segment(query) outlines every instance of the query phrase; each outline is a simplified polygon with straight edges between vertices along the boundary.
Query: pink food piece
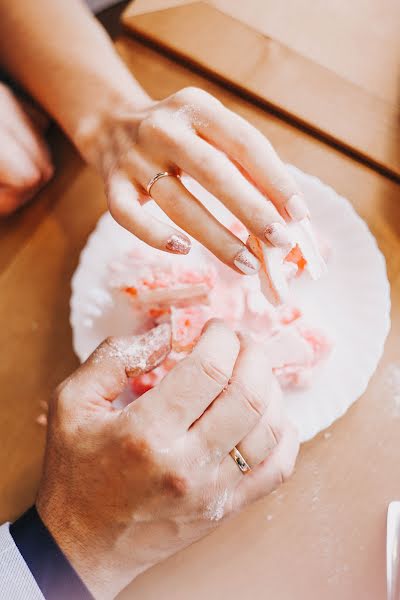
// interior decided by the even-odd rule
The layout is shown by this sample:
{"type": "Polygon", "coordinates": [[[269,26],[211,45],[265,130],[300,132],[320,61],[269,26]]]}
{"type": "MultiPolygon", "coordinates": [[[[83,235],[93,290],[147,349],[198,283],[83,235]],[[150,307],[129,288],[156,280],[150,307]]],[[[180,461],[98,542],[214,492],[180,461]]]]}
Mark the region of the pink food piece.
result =
{"type": "Polygon", "coordinates": [[[299,365],[288,365],[286,366],[274,369],[274,373],[282,389],[306,389],[312,384],[313,372],[311,368],[299,365]]]}
{"type": "MultiPolygon", "coordinates": [[[[306,324],[299,308],[284,303],[288,294],[290,278],[305,271],[308,264],[305,255],[312,262],[315,250],[306,224],[294,230],[300,243],[289,250],[271,247],[250,236],[248,245],[261,260],[262,266],[260,277],[244,278],[221,263],[210,252],[198,258],[194,257],[189,267],[182,261],[175,262],[167,256],[133,252],[112,266],[112,289],[123,290],[132,301],[132,306],[139,318],[143,316],[148,326],[168,321],[172,328],[173,350],[168,358],[152,372],[134,378],[131,382],[132,391],[138,396],[158,384],[166,374],[184,357],[189,353],[197,341],[206,322],[213,317],[221,318],[233,329],[252,333],[258,341],[268,345],[273,369],[282,387],[289,388],[305,387],[310,384],[316,366],[329,354],[331,343],[322,332],[306,324]],[[305,248],[304,255],[300,250],[300,245],[305,248]]],[[[314,265],[313,275],[318,274],[318,268],[314,265]]]]}
{"type": "Polygon", "coordinates": [[[278,314],[280,322],[284,325],[287,325],[300,318],[302,314],[299,308],[293,306],[287,305],[282,305],[278,310],[278,314]]]}
{"type": "Polygon", "coordinates": [[[114,263],[112,271],[112,279],[111,286],[118,289],[127,294],[133,303],[138,306],[155,307],[174,304],[179,305],[191,304],[195,302],[205,302],[210,291],[214,285],[216,278],[216,269],[210,264],[197,269],[181,268],[174,264],[168,263],[164,257],[160,257],[158,261],[150,265],[146,263],[143,257],[130,254],[125,264],[120,264],[117,269],[114,263]]]}
{"type": "Polygon", "coordinates": [[[322,331],[315,328],[310,328],[304,325],[300,327],[301,334],[308,343],[312,349],[314,358],[312,364],[315,365],[319,362],[325,359],[330,353],[332,349],[332,342],[328,338],[322,331]]]}
{"type": "MultiPolygon", "coordinates": [[[[265,342],[268,348],[273,370],[282,388],[307,388],[312,381],[314,367],[322,362],[329,354],[332,346],[327,337],[318,330],[296,325],[297,318],[292,324],[283,326],[279,331],[269,337],[265,342]]],[[[173,343],[176,351],[180,353],[173,352],[172,357],[168,357],[160,366],[153,371],[140,376],[133,379],[131,383],[132,390],[138,396],[155,386],[162,380],[166,373],[174,367],[190,350],[196,342],[204,323],[200,324],[204,317],[200,317],[200,319],[192,330],[184,325],[182,330],[178,329],[175,334],[177,338],[173,343]],[[186,329],[190,329],[189,333],[186,329]]],[[[182,320],[188,309],[177,309],[182,320]]],[[[254,336],[261,340],[262,336],[254,336]]]]}
{"type": "Polygon", "coordinates": [[[292,248],[278,248],[267,245],[251,234],[247,242],[249,247],[261,262],[260,276],[261,288],[269,302],[275,306],[282,304],[287,301],[289,290],[288,282],[297,273],[307,270],[314,281],[326,274],[326,264],[320,252],[318,242],[313,232],[309,217],[299,222],[292,222],[287,225],[293,244],[292,248]]]}
{"type": "Polygon", "coordinates": [[[194,302],[206,302],[210,288],[206,283],[194,283],[192,284],[178,284],[167,287],[161,286],[157,288],[145,289],[135,294],[134,296],[139,304],[146,306],[180,305],[191,304],[194,302]]]}
{"type": "Polygon", "coordinates": [[[186,352],[191,350],[199,338],[206,322],[210,319],[211,315],[209,307],[198,305],[189,306],[180,308],[172,306],[170,314],[171,318],[172,336],[172,349],[178,352],[186,352]]]}
{"type": "Polygon", "coordinates": [[[319,245],[311,225],[310,219],[308,217],[298,222],[292,222],[287,225],[291,237],[295,244],[299,249],[302,256],[306,264],[305,268],[309,273],[313,280],[317,280],[323,276],[327,270],[326,264],[320,252],[319,245]]]}
{"type": "Polygon", "coordinates": [[[314,356],[313,349],[306,339],[302,335],[300,330],[295,326],[288,325],[284,327],[278,332],[267,340],[266,344],[268,348],[273,368],[281,368],[288,365],[307,365],[312,364],[314,356]]]}
{"type": "Polygon", "coordinates": [[[272,366],[282,388],[303,388],[307,387],[311,384],[314,366],[315,367],[327,358],[332,348],[332,344],[322,332],[316,329],[311,329],[303,325],[296,320],[290,325],[284,326],[276,335],[272,336],[268,342],[272,359],[272,366]]]}
{"type": "Polygon", "coordinates": [[[251,234],[248,239],[248,246],[257,257],[261,263],[261,267],[259,273],[261,289],[267,299],[272,305],[277,306],[285,302],[287,298],[289,289],[286,275],[283,268],[283,264],[286,252],[281,248],[269,247],[251,234]]]}
{"type": "Polygon", "coordinates": [[[130,381],[130,385],[132,390],[136,396],[139,396],[156,386],[173,367],[177,364],[178,360],[170,356],[162,363],[162,364],[152,371],[133,378],[130,381]]]}

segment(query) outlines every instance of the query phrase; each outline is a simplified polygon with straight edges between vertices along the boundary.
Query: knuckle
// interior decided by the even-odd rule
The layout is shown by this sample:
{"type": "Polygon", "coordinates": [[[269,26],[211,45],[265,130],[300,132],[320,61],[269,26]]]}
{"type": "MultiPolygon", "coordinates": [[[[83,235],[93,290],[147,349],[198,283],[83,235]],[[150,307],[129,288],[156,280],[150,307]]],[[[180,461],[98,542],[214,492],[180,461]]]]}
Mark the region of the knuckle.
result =
{"type": "Polygon", "coordinates": [[[108,209],[113,218],[118,222],[120,214],[120,208],[118,195],[110,188],[106,186],[105,192],[107,200],[108,209]]]}
{"type": "Polygon", "coordinates": [[[169,402],[169,413],[172,420],[177,423],[184,423],[187,417],[187,408],[186,403],[182,402],[182,398],[179,394],[177,397],[169,402]]]}
{"type": "Polygon", "coordinates": [[[211,97],[209,93],[202,89],[195,86],[188,86],[176,93],[175,98],[179,101],[184,103],[197,104],[202,101],[207,100],[211,97]]]}
{"type": "Polygon", "coordinates": [[[280,442],[281,438],[281,434],[278,428],[271,423],[268,418],[266,420],[267,411],[264,415],[263,420],[265,420],[265,432],[268,439],[271,440],[271,444],[273,444],[273,447],[277,447],[280,442]]]}
{"type": "Polygon", "coordinates": [[[287,482],[290,478],[293,472],[294,467],[294,463],[292,462],[287,461],[281,466],[280,473],[280,484],[287,482]]]}
{"type": "Polygon", "coordinates": [[[68,380],[67,380],[58,385],[53,395],[53,404],[57,406],[64,406],[70,402],[71,398],[71,393],[70,386],[68,380]]]}
{"type": "Polygon", "coordinates": [[[161,481],[161,485],[162,489],[166,494],[175,498],[182,498],[188,496],[190,492],[191,488],[191,483],[188,477],[178,471],[169,471],[163,475],[161,481]]]}
{"type": "Polygon", "coordinates": [[[54,174],[54,166],[51,161],[47,161],[45,165],[45,167],[42,172],[42,178],[43,182],[47,183],[48,182],[53,178],[54,174]]]}
{"type": "Polygon", "coordinates": [[[235,134],[234,141],[237,150],[244,152],[248,150],[250,140],[251,132],[251,126],[244,118],[240,116],[236,113],[232,111],[227,109],[233,125],[235,134]]]}
{"type": "Polygon", "coordinates": [[[216,158],[214,153],[210,152],[206,146],[204,149],[198,149],[198,160],[197,162],[203,176],[203,177],[207,177],[207,174],[209,174],[209,179],[214,178],[214,172],[217,171],[216,164],[216,158]]]}
{"type": "Polygon", "coordinates": [[[220,100],[205,90],[194,86],[191,86],[184,88],[175,94],[174,98],[175,102],[178,106],[192,106],[196,108],[210,109],[222,106],[222,104],[220,100]]]}
{"type": "Polygon", "coordinates": [[[246,385],[239,381],[235,380],[230,382],[230,386],[235,395],[240,403],[243,404],[248,411],[254,414],[259,418],[263,416],[266,410],[267,404],[265,400],[254,390],[252,390],[250,386],[246,385]]]}
{"type": "Polygon", "coordinates": [[[138,128],[138,134],[137,136],[138,142],[146,142],[156,134],[157,136],[157,141],[159,142],[163,139],[170,140],[172,136],[172,132],[169,126],[169,119],[166,111],[160,110],[156,110],[152,112],[142,120],[138,128]]]}
{"type": "Polygon", "coordinates": [[[149,462],[150,458],[153,454],[153,450],[148,440],[145,436],[137,435],[129,431],[123,438],[122,444],[123,450],[128,459],[132,461],[133,460],[137,463],[145,463],[149,462]]]}
{"type": "Polygon", "coordinates": [[[58,386],[50,399],[49,406],[49,417],[56,418],[56,422],[62,422],[67,427],[69,423],[69,426],[72,430],[71,421],[71,413],[75,404],[76,399],[74,396],[73,387],[70,379],[67,379],[58,386]]]}
{"type": "Polygon", "coordinates": [[[109,211],[115,220],[118,222],[122,217],[123,210],[121,200],[124,196],[125,191],[121,186],[120,182],[116,184],[112,174],[106,181],[105,186],[105,193],[107,200],[108,207],[109,211]]]}
{"type": "Polygon", "coordinates": [[[42,173],[37,167],[32,165],[31,169],[27,172],[21,173],[20,186],[24,189],[33,189],[38,187],[42,182],[42,173]]]}
{"type": "Polygon", "coordinates": [[[212,380],[220,386],[225,387],[229,384],[229,375],[221,370],[219,366],[215,364],[212,360],[203,357],[197,359],[197,365],[201,373],[202,373],[208,378],[212,380]]]}
{"type": "Polygon", "coordinates": [[[292,475],[294,470],[296,459],[299,449],[299,441],[297,432],[294,427],[290,425],[286,429],[283,435],[283,437],[289,438],[289,443],[290,449],[286,453],[280,464],[280,473],[281,483],[286,482],[292,475]]]}
{"type": "Polygon", "coordinates": [[[204,147],[203,149],[199,149],[198,152],[197,166],[202,177],[206,181],[212,181],[217,196],[226,193],[227,183],[227,178],[236,176],[235,168],[227,156],[215,149],[211,153],[208,147],[204,147]]]}
{"type": "Polygon", "coordinates": [[[19,206],[22,202],[19,196],[13,190],[9,189],[0,190],[0,216],[8,215],[14,212],[19,206]]]}

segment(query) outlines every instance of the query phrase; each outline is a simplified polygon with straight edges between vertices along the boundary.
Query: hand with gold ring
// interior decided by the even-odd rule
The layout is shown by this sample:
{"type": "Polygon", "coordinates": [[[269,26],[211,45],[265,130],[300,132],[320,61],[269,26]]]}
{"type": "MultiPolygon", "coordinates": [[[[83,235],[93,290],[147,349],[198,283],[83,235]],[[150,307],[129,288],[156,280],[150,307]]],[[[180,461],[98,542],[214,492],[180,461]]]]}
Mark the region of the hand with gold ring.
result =
{"type": "Polygon", "coordinates": [[[222,261],[236,270],[247,275],[257,273],[259,266],[258,260],[238,237],[225,228],[184,185],[179,177],[182,172],[188,174],[214,195],[254,234],[261,240],[276,246],[287,247],[290,243],[287,225],[289,221],[302,219],[308,212],[299,188],[264,135],[244,119],[227,108],[209,93],[197,88],[186,88],[159,102],[149,101],[138,110],[125,106],[112,115],[82,127],[76,141],[86,159],[97,167],[105,182],[110,212],[121,225],[153,247],[175,253],[187,254],[191,244],[186,232],[203,244],[222,261]],[[183,232],[149,214],[142,205],[151,197],[183,232]]]}
{"type": "Polygon", "coordinates": [[[266,363],[265,350],[250,340],[236,335],[220,321],[210,321],[192,354],[181,361],[157,386],[123,409],[113,408],[110,403],[124,387],[127,375],[156,366],[168,352],[170,340],[169,325],[163,325],[139,338],[110,338],[59,388],[50,407],[48,439],[44,471],[37,501],[37,507],[41,518],[72,565],[95,597],[105,599],[114,597],[137,575],[209,533],[221,522],[252,502],[266,495],[288,478],[292,471],[298,449],[296,433],[284,414],[279,387],[266,363]]]}

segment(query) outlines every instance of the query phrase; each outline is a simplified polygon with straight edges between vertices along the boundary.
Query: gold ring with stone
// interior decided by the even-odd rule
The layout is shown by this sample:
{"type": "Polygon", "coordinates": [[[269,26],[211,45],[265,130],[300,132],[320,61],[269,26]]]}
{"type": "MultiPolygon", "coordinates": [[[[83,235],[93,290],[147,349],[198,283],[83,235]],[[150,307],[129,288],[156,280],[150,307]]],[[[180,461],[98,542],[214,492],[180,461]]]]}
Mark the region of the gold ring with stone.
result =
{"type": "Polygon", "coordinates": [[[236,446],[231,450],[230,455],[236,463],[243,474],[245,474],[251,471],[251,467],[250,466],[245,459],[236,446]]]}

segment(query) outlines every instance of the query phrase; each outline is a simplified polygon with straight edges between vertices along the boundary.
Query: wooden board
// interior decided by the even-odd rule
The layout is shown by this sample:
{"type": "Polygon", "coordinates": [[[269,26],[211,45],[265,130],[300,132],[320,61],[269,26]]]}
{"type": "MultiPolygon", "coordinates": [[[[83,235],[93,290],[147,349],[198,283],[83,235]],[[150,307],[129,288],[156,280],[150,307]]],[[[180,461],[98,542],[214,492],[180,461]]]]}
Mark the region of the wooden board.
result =
{"type": "Polygon", "coordinates": [[[334,72],[301,55],[273,39],[269,38],[207,4],[200,2],[137,15],[134,3],[125,10],[122,19],[124,25],[137,36],[188,64],[246,97],[344,150],[378,170],[400,181],[400,128],[397,106],[367,92],[362,88],[341,77],[334,72]]]}
{"type": "MultiPolygon", "coordinates": [[[[273,0],[248,0],[244,2],[228,0],[207,0],[207,3],[265,35],[274,39],[305,57],[325,67],[376,96],[392,104],[398,104],[399,97],[400,47],[399,25],[400,21],[400,2],[396,0],[316,0],[287,0],[280,2],[273,0]]],[[[132,15],[169,8],[174,6],[193,3],[193,0],[136,0],[129,10],[132,15]]]]}
{"type": "MultiPolygon", "coordinates": [[[[400,364],[400,205],[398,201],[400,186],[218,86],[129,39],[119,41],[118,50],[146,90],[153,96],[164,97],[187,85],[198,85],[208,90],[265,132],[285,161],[321,178],[350,200],[370,226],[386,258],[392,287],[393,325],[384,358],[364,397],[338,422],[329,429],[330,438],[322,434],[302,448],[294,478],[277,493],[254,506],[209,537],[140,577],[120,598],[136,600],[219,600],[223,598],[261,600],[380,600],[385,598],[385,513],[388,501],[400,497],[400,484],[397,474],[400,457],[400,420],[390,382],[390,368],[400,364]]],[[[0,411],[0,521],[13,518],[32,502],[38,482],[45,432],[35,423],[40,401],[48,399],[54,386],[78,364],[72,352],[69,318],[70,282],[79,254],[105,205],[101,183],[97,176],[84,165],[61,135],[53,137],[58,172],[55,179],[30,206],[2,228],[0,242],[0,282],[0,380],[2,395],[0,411]]]]}

